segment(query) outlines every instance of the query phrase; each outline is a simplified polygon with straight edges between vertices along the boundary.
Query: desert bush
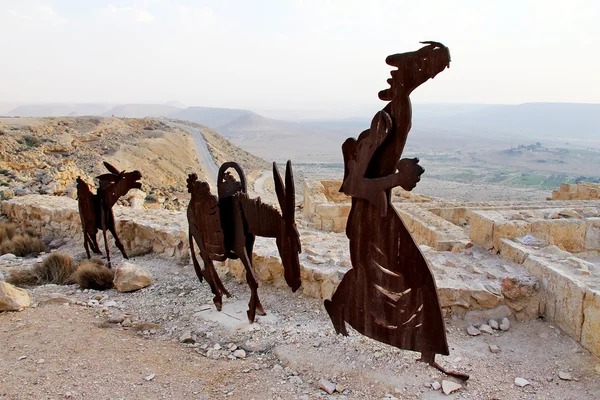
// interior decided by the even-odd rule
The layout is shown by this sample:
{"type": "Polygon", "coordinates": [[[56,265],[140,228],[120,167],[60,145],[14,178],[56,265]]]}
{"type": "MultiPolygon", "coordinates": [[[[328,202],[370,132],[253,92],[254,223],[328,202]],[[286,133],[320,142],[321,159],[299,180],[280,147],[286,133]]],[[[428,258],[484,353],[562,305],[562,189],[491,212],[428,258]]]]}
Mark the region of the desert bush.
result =
{"type": "Polygon", "coordinates": [[[4,254],[11,253],[17,256],[21,257],[32,254],[38,254],[41,252],[45,251],[45,245],[39,238],[31,236],[27,234],[17,234],[9,240],[5,240],[0,243],[0,254],[4,254]]]}
{"type": "Polygon", "coordinates": [[[33,268],[33,272],[40,278],[40,282],[44,283],[63,284],[70,284],[74,282],[72,278],[73,273],[76,271],[76,267],[72,257],[66,253],[54,252],[44,259],[41,265],[39,265],[33,268]]]}
{"type": "Polygon", "coordinates": [[[11,239],[15,236],[16,232],[16,225],[13,223],[2,223],[4,224],[0,224],[0,244],[6,240],[10,240],[11,239]]]}
{"type": "Polygon", "coordinates": [[[114,271],[106,267],[103,261],[96,259],[92,259],[90,260],[86,260],[81,262],[77,265],[76,270],[72,278],[75,283],[79,285],[81,289],[107,290],[113,287],[114,271]]]}
{"type": "Polygon", "coordinates": [[[40,278],[31,267],[26,269],[10,269],[8,278],[5,281],[11,284],[18,286],[32,286],[37,285],[41,283],[40,278]]]}
{"type": "Polygon", "coordinates": [[[29,135],[25,135],[24,137],[23,135],[23,140],[28,147],[34,147],[39,145],[40,143],[40,139],[37,137],[29,135]]]}

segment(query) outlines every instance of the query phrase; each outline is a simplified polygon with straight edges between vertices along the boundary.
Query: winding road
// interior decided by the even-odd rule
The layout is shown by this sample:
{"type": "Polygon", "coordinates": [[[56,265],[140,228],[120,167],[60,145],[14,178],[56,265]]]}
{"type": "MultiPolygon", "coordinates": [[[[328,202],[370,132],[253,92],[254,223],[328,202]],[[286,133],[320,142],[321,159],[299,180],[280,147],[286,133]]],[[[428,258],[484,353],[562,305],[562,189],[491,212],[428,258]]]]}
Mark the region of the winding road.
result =
{"type": "Polygon", "coordinates": [[[170,124],[186,131],[191,134],[195,144],[198,159],[209,180],[212,184],[211,187],[216,184],[219,167],[215,162],[207,146],[206,140],[200,131],[200,129],[179,123],[175,123],[171,122],[170,124]]]}

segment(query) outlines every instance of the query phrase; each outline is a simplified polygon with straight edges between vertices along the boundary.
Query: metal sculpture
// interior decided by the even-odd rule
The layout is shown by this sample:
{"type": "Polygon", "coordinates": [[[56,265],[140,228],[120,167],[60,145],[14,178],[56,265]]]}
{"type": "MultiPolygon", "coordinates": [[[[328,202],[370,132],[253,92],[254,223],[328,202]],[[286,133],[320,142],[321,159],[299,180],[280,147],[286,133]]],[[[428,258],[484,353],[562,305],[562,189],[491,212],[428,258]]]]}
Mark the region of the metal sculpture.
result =
{"type": "Polygon", "coordinates": [[[340,191],[352,197],[352,205],[345,234],[349,237],[352,269],[347,272],[330,301],[326,299],[325,306],[337,333],[347,335],[345,321],[362,334],[399,348],[421,352],[421,360],[447,373],[468,380],[468,375],[445,371],[435,360],[435,354],[449,355],[445,328],[434,278],[421,251],[391,204],[391,189],[399,185],[406,190],[413,190],[424,171],[417,158],[400,159],[411,125],[411,105],[409,96],[413,90],[449,66],[450,56],[448,48],[438,42],[421,42],[427,45],[414,52],[390,55],[385,62],[398,69],[391,71],[390,88],[379,92],[379,99],[390,102],[373,118],[370,129],[362,132],[357,140],[349,137],[342,146],[345,171],[340,191]]]}
{"type": "Polygon", "coordinates": [[[90,249],[97,254],[102,254],[97,243],[97,235],[98,229],[102,230],[106,252],[108,268],[111,268],[110,254],[106,231],[111,231],[117,247],[121,252],[124,258],[128,259],[127,253],[116,232],[114,216],[112,208],[119,198],[124,195],[131,189],[142,189],[139,181],[142,177],[142,173],[136,170],[131,172],[120,171],[107,162],[103,162],[109,173],[98,176],[99,184],[96,194],[92,194],[89,185],[80,177],[76,178],[79,211],[84,239],[84,245],[88,259],[91,258],[90,249]]]}
{"type": "Polygon", "coordinates": [[[295,192],[291,162],[288,160],[286,167],[285,186],[275,163],[273,163],[273,172],[276,192],[281,212],[272,206],[261,202],[260,198],[251,199],[246,192],[246,179],[240,166],[234,162],[224,163],[219,169],[217,185],[218,198],[211,194],[208,183],[198,180],[197,174],[189,174],[187,184],[191,197],[187,212],[189,227],[189,242],[194,268],[200,281],[206,279],[214,295],[213,301],[217,309],[221,311],[223,294],[230,298],[230,293],[226,290],[215,269],[212,261],[224,261],[228,259],[240,259],[246,270],[246,280],[252,291],[247,314],[249,322],[254,323],[256,313],[266,315],[257,293],[258,285],[256,276],[252,267],[253,248],[256,236],[275,238],[284,269],[285,280],[294,293],[301,285],[298,254],[302,250],[295,222],[295,192]],[[194,240],[197,244],[205,267],[201,268],[194,250],[194,240]],[[239,174],[239,182],[228,171],[231,167],[239,174]]]}

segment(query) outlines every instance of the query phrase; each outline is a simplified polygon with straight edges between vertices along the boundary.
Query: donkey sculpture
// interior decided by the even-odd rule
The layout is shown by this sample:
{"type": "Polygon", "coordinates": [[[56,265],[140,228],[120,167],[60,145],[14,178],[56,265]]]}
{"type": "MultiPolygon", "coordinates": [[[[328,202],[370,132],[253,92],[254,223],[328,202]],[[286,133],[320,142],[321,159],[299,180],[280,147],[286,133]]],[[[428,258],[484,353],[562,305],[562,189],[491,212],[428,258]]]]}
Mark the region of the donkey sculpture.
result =
{"type": "Polygon", "coordinates": [[[112,208],[119,198],[124,195],[131,189],[140,189],[142,183],[138,182],[142,177],[142,173],[136,170],[131,172],[120,171],[107,162],[103,162],[109,173],[98,176],[99,184],[96,194],[92,194],[88,184],[79,177],[76,179],[77,185],[78,203],[84,239],[84,245],[88,259],[91,258],[90,249],[97,254],[101,254],[96,238],[98,229],[102,230],[107,258],[108,267],[111,268],[110,255],[106,231],[109,230],[112,234],[116,245],[127,260],[128,256],[124,247],[117,236],[112,208]]]}
{"type": "Polygon", "coordinates": [[[302,250],[295,222],[295,192],[292,172],[291,161],[286,165],[285,187],[275,163],[273,163],[273,172],[276,192],[281,212],[272,206],[261,202],[260,198],[251,199],[246,192],[246,180],[241,167],[235,162],[224,163],[219,170],[217,186],[218,198],[211,194],[208,183],[198,180],[197,174],[189,174],[187,184],[191,197],[187,212],[189,227],[189,241],[193,264],[197,275],[200,280],[206,279],[214,295],[213,301],[218,310],[222,310],[222,295],[230,297],[230,293],[226,290],[213,265],[213,261],[224,261],[228,259],[240,259],[246,269],[246,279],[251,291],[248,314],[249,323],[254,323],[256,313],[262,316],[266,314],[257,294],[258,284],[252,265],[253,248],[256,236],[275,238],[284,269],[284,278],[294,293],[301,285],[298,254],[302,250]],[[193,241],[197,243],[204,266],[202,270],[196,257],[193,241]],[[241,181],[237,181],[227,170],[233,167],[241,181]]]}

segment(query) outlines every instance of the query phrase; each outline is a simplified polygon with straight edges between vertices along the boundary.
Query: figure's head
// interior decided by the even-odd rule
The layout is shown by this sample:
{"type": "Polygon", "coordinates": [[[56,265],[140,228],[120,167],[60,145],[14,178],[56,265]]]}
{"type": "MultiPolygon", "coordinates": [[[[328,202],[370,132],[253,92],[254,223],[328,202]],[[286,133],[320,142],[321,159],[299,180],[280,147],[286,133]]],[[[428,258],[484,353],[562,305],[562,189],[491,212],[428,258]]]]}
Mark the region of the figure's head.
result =
{"type": "Polygon", "coordinates": [[[142,185],[139,181],[142,177],[141,171],[135,170],[131,172],[127,172],[123,174],[123,178],[126,182],[126,186],[130,189],[141,189],[142,185]]]}
{"type": "Polygon", "coordinates": [[[391,72],[392,78],[387,80],[391,87],[380,92],[379,96],[381,100],[391,101],[396,93],[409,93],[417,87],[429,79],[432,79],[450,65],[450,60],[449,48],[438,42],[428,41],[422,43],[427,45],[416,51],[391,55],[386,58],[386,64],[399,68],[391,72]]]}

